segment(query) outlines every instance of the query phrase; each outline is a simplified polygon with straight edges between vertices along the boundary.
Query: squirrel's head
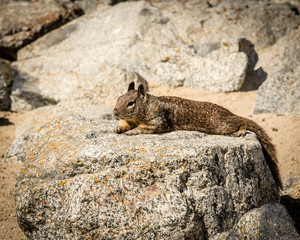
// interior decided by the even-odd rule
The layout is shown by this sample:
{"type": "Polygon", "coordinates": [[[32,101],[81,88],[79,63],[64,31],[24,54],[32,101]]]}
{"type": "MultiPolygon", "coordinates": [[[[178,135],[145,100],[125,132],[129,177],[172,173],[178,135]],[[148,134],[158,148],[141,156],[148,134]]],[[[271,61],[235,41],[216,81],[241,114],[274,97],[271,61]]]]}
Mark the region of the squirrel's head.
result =
{"type": "Polygon", "coordinates": [[[145,90],[143,85],[139,85],[138,90],[135,90],[135,86],[134,82],[131,82],[128,87],[128,89],[127,93],[119,97],[113,111],[114,115],[115,115],[121,119],[126,120],[138,120],[139,117],[143,114],[146,104],[145,104],[147,100],[147,94],[145,90]]]}

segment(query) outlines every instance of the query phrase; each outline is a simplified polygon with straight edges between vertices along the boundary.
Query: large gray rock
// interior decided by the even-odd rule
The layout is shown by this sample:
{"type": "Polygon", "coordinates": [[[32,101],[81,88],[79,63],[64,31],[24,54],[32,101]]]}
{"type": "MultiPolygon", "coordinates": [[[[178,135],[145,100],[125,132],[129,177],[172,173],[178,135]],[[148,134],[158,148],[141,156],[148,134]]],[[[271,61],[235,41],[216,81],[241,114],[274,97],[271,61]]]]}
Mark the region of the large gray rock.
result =
{"type": "Polygon", "coordinates": [[[34,0],[20,1],[13,0],[7,1],[0,1],[0,57],[12,60],[16,60],[18,50],[48,32],[83,14],[83,11],[75,4],[71,1],[67,0],[44,0],[32,1],[34,0]]]}
{"type": "Polygon", "coordinates": [[[181,3],[163,1],[156,4],[162,9],[162,13],[173,23],[179,34],[186,44],[197,45],[208,42],[216,42],[230,38],[236,39],[241,38],[245,38],[252,42],[255,46],[256,50],[261,50],[272,45],[278,40],[286,34],[296,29],[300,23],[300,16],[292,5],[287,3],[279,4],[269,1],[222,0],[224,1],[185,1],[181,3]]]}
{"type": "Polygon", "coordinates": [[[88,116],[83,113],[86,109],[90,110],[90,108],[104,105],[110,107],[114,107],[119,96],[123,95],[127,90],[128,86],[131,82],[135,82],[136,86],[143,84],[147,92],[149,90],[148,83],[141,75],[135,72],[129,71],[122,69],[117,68],[113,68],[106,71],[102,72],[95,81],[89,88],[80,88],[75,92],[71,95],[67,96],[58,103],[56,109],[58,112],[71,113],[77,113],[84,116],[88,116]]]}
{"type": "Polygon", "coordinates": [[[36,96],[37,95],[42,99],[50,99],[56,102],[77,91],[78,88],[93,88],[96,82],[101,82],[103,73],[115,66],[128,71],[134,71],[149,79],[150,69],[152,65],[160,60],[160,51],[170,46],[175,46],[182,42],[176,35],[175,31],[170,24],[167,18],[163,17],[157,7],[153,6],[148,3],[142,1],[136,2],[121,3],[111,8],[105,7],[101,7],[92,13],[74,21],[51,33],[49,39],[47,35],[40,39],[34,44],[25,48],[20,51],[20,61],[13,65],[16,71],[16,75],[12,92],[15,102],[24,100],[21,93],[26,92],[36,96]]]}
{"type": "Polygon", "coordinates": [[[53,100],[45,98],[40,95],[31,93],[29,90],[21,92],[17,90],[11,97],[14,110],[21,109],[31,110],[48,105],[54,105],[58,106],[55,108],[57,112],[72,113],[80,113],[81,115],[88,116],[83,113],[87,108],[89,112],[93,106],[96,113],[98,106],[102,107],[104,105],[111,107],[115,105],[117,98],[125,93],[129,83],[134,81],[137,86],[143,84],[146,90],[149,89],[147,81],[139,74],[135,72],[117,68],[112,68],[98,74],[96,79],[91,83],[85,87],[78,86],[76,91],[63,97],[59,103],[53,100]]]}
{"type": "Polygon", "coordinates": [[[54,119],[67,114],[79,114],[84,117],[90,118],[110,120],[117,118],[113,114],[113,109],[106,107],[102,105],[91,105],[86,108],[86,101],[83,100],[83,102],[76,102],[79,106],[74,105],[64,108],[61,104],[54,106],[55,105],[41,107],[25,113],[24,112],[23,116],[26,120],[16,126],[15,135],[15,140],[6,153],[6,157],[12,160],[17,161],[24,161],[26,156],[26,148],[28,141],[31,141],[33,137],[33,133],[37,131],[42,126],[48,122],[54,119]]]}
{"type": "Polygon", "coordinates": [[[272,77],[279,71],[285,68],[295,70],[300,64],[300,43],[299,39],[300,33],[300,28],[289,32],[285,36],[280,39],[272,46],[268,48],[260,54],[260,56],[258,64],[263,67],[266,72],[268,73],[268,77],[272,77]]]}
{"type": "Polygon", "coordinates": [[[217,240],[228,240],[251,239],[269,239],[292,240],[299,240],[300,237],[295,228],[293,219],[289,215],[285,207],[279,204],[271,203],[273,204],[267,204],[259,208],[254,209],[246,213],[230,231],[220,234],[218,234],[212,239],[217,240]]]}
{"type": "Polygon", "coordinates": [[[239,39],[235,40],[229,40],[220,42],[203,44],[196,46],[185,47],[181,49],[169,49],[162,55],[161,62],[156,64],[154,67],[154,80],[157,82],[172,88],[182,86],[201,89],[211,92],[224,92],[237,91],[241,89],[243,85],[247,75],[254,71],[254,68],[258,59],[253,45],[245,39],[239,39]]]}
{"type": "Polygon", "coordinates": [[[27,140],[20,151],[24,153],[24,167],[20,172],[14,192],[19,225],[30,239],[129,239],[204,239],[231,229],[247,211],[278,200],[279,195],[265,161],[259,144],[254,134],[249,133],[243,138],[235,138],[223,136],[210,136],[202,133],[181,131],[166,134],[129,136],[114,134],[113,130],[118,122],[110,120],[91,120],[76,116],[64,116],[51,121],[34,132],[29,133],[27,140]]]}
{"type": "Polygon", "coordinates": [[[300,65],[294,71],[290,69],[284,69],[278,72],[272,78],[267,81],[258,89],[255,102],[254,113],[259,113],[266,112],[280,114],[300,114],[300,65]]]}
{"type": "Polygon", "coordinates": [[[290,32],[280,39],[271,47],[267,49],[260,56],[259,64],[268,72],[268,80],[258,89],[256,97],[254,112],[257,113],[267,112],[279,114],[300,114],[300,43],[299,39],[300,33],[300,29],[298,29],[290,32]]]}
{"type": "Polygon", "coordinates": [[[10,96],[12,83],[13,79],[13,74],[11,70],[10,64],[5,61],[1,59],[0,60],[0,110],[9,110],[11,106],[11,100],[9,96],[10,96]]]}

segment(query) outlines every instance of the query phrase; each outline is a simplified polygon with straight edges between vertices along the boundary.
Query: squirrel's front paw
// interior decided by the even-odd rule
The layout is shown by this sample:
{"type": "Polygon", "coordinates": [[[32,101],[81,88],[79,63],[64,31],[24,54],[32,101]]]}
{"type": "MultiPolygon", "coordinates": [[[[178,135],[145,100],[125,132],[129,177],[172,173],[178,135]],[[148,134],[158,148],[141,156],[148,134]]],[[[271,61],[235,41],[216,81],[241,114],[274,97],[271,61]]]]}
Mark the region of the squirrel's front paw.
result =
{"type": "Polygon", "coordinates": [[[118,134],[121,134],[125,132],[126,131],[123,127],[119,126],[115,128],[114,132],[118,134]]]}

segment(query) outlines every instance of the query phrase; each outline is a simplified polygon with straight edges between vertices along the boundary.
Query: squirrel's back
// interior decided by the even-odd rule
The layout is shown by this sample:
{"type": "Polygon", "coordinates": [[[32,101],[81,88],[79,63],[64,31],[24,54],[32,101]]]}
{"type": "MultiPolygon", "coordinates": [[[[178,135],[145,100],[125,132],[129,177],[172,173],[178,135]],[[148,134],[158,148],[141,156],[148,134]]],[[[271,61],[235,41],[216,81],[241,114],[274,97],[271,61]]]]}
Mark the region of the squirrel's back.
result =
{"type": "Polygon", "coordinates": [[[195,101],[178,97],[168,96],[157,97],[161,105],[169,111],[170,117],[173,124],[174,130],[194,130],[201,131],[212,134],[229,134],[239,129],[236,123],[240,118],[225,108],[219,105],[213,103],[207,102],[195,101]],[[227,123],[223,124],[226,118],[227,123]],[[231,124],[229,122],[235,122],[235,124],[231,124]],[[229,123],[231,127],[227,127],[229,123]]]}

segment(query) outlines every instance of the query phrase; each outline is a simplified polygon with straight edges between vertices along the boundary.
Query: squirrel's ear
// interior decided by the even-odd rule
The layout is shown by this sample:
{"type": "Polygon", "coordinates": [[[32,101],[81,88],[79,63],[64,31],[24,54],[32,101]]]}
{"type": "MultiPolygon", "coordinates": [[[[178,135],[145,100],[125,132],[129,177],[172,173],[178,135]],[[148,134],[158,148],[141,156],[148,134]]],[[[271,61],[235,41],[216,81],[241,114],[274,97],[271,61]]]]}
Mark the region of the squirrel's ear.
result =
{"type": "Polygon", "coordinates": [[[143,84],[139,85],[138,90],[139,95],[143,97],[146,96],[146,92],[143,85],[141,85],[143,84]]]}
{"type": "Polygon", "coordinates": [[[136,89],[135,88],[135,83],[133,82],[131,82],[128,87],[128,91],[136,89]]]}

